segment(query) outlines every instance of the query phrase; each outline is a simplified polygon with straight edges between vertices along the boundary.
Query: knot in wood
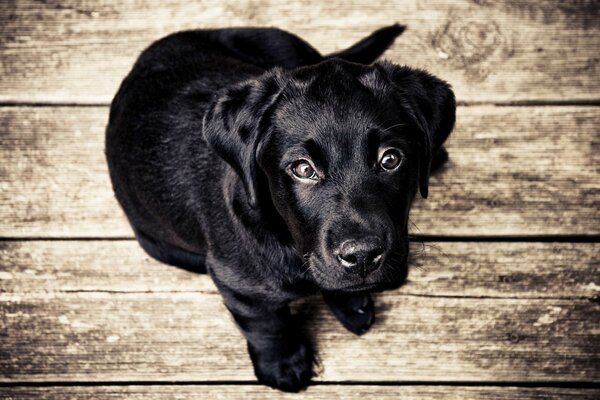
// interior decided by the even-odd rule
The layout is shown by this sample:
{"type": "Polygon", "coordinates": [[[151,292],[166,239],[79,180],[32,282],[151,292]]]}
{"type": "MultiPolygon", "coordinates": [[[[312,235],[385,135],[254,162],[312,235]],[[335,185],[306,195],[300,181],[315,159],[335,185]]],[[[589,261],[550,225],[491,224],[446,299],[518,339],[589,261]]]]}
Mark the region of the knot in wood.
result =
{"type": "Polygon", "coordinates": [[[475,21],[467,19],[455,19],[450,21],[433,35],[432,44],[439,55],[443,54],[445,59],[458,68],[465,70],[466,75],[473,81],[482,81],[492,72],[495,64],[508,58],[513,52],[512,47],[501,31],[497,23],[493,21],[475,21]]]}
{"type": "Polygon", "coordinates": [[[510,342],[513,343],[518,343],[522,339],[520,335],[515,333],[508,333],[507,337],[510,342]]]}

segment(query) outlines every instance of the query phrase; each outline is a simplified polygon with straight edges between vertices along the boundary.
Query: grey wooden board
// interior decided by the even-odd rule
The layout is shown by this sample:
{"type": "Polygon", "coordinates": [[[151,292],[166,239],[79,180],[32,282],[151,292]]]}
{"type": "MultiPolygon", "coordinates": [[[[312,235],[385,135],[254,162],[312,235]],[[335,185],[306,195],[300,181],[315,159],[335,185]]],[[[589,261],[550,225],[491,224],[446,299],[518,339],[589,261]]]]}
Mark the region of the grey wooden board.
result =
{"type": "Polygon", "coordinates": [[[299,398],[309,400],[350,400],[354,399],[405,400],[441,399],[446,400],[532,400],[536,399],[553,400],[575,399],[580,400],[597,400],[600,395],[599,389],[531,388],[507,387],[466,387],[444,386],[410,386],[338,385],[312,386],[300,394],[281,393],[265,387],[252,385],[187,385],[183,386],[153,385],[151,386],[109,386],[87,387],[55,387],[41,388],[21,387],[3,388],[0,399],[22,400],[29,399],[49,400],[58,399],[62,400],[79,399],[83,400],[94,399],[132,399],[157,400],[172,399],[183,400],[200,399],[229,400],[233,399],[256,400],[270,399],[295,400],[299,398]]]}
{"type": "MultiPolygon", "coordinates": [[[[410,271],[407,284],[397,293],[404,295],[460,297],[477,297],[527,299],[592,299],[600,295],[600,243],[544,243],[448,242],[444,243],[411,244],[410,271]]],[[[216,288],[206,277],[160,263],[147,256],[134,240],[120,241],[19,241],[0,242],[0,293],[23,296],[38,293],[73,292],[168,292],[194,292],[199,295],[216,293],[216,288]]]]}
{"type": "MultiPolygon", "coordinates": [[[[408,296],[395,291],[376,296],[377,320],[370,332],[359,338],[344,330],[316,297],[297,303],[295,308],[305,321],[305,328],[311,335],[319,357],[317,380],[334,381],[400,382],[405,381],[483,382],[548,381],[599,381],[600,304],[587,300],[459,298],[408,296]]],[[[135,293],[113,292],[51,292],[23,294],[0,293],[0,328],[3,344],[0,366],[0,382],[59,381],[142,381],[161,380],[222,381],[254,381],[254,376],[245,344],[217,294],[188,292],[135,293]]]]}
{"type": "MultiPolygon", "coordinates": [[[[471,242],[412,244],[412,269],[406,287],[376,297],[378,320],[372,331],[360,339],[343,330],[316,296],[294,304],[319,351],[317,384],[301,395],[285,395],[256,384],[243,342],[210,279],[151,261],[133,241],[7,241],[0,241],[0,384],[50,383],[50,387],[0,387],[0,399],[52,398],[302,398],[451,399],[600,398],[598,389],[502,387],[488,384],[508,382],[596,382],[600,381],[599,243],[537,243],[471,242]],[[150,386],[102,386],[102,382],[155,382],[150,386]],[[459,386],[414,385],[410,382],[445,382],[459,386]],[[247,385],[213,385],[228,380],[251,383],[247,385]],[[53,386],[62,380],[75,386],[53,386]],[[463,381],[486,386],[460,386],[463,381]],[[169,379],[185,383],[169,387],[169,379]],[[363,383],[358,385],[334,384],[347,381],[363,383]],[[98,382],[101,386],[76,386],[98,382]]],[[[385,55],[392,61],[425,68],[452,83],[461,104],[532,102],[586,103],[599,101],[600,6],[593,1],[516,2],[512,1],[400,2],[301,2],[209,0],[194,2],[152,0],[147,2],[22,0],[0,3],[0,103],[107,104],[140,51],[155,39],[177,30],[204,27],[276,25],[300,35],[325,53],[343,48],[385,24],[398,21],[410,27],[385,55]]],[[[595,107],[475,107],[459,107],[457,129],[448,146],[452,158],[442,173],[432,178],[430,200],[418,201],[412,216],[412,234],[459,236],[600,235],[600,114],[595,107]]],[[[0,107],[0,237],[30,238],[132,237],[112,194],[103,157],[103,131],[107,116],[107,107],[60,107],[0,107]]]]}
{"type": "Polygon", "coordinates": [[[396,22],[408,25],[408,30],[384,56],[395,62],[427,69],[454,85],[459,100],[471,102],[553,101],[598,99],[600,88],[598,55],[600,51],[599,7],[595,1],[557,0],[541,2],[490,1],[381,1],[377,2],[312,0],[303,2],[212,0],[197,1],[153,0],[141,3],[112,0],[39,2],[32,0],[20,0],[0,3],[0,102],[108,103],[141,50],[158,38],[175,31],[186,29],[240,26],[275,26],[297,33],[325,54],[349,46],[377,28],[396,22]]]}
{"type": "MultiPolygon", "coordinates": [[[[422,256],[415,254],[416,264],[405,287],[375,296],[378,320],[370,333],[359,338],[343,330],[316,296],[295,303],[294,308],[304,319],[319,353],[318,381],[387,381],[598,381],[600,343],[597,264],[598,244],[512,243],[439,243],[422,256]],[[529,265],[522,260],[523,254],[536,254],[529,265]]],[[[3,344],[0,360],[0,380],[7,382],[52,381],[129,381],[178,380],[199,381],[254,380],[245,346],[210,279],[204,275],[195,275],[147,259],[133,241],[89,241],[15,242],[3,242],[0,260],[0,328],[3,344]]]]}
{"type": "MultiPolygon", "coordinates": [[[[430,199],[417,202],[412,214],[412,234],[449,235],[509,235],[600,234],[600,145],[599,136],[600,114],[597,107],[507,107],[477,106],[459,108],[457,127],[448,144],[450,160],[443,170],[431,178],[430,199]]],[[[104,129],[108,116],[107,107],[5,107],[0,109],[0,145],[0,237],[132,237],[132,233],[112,193],[104,159],[104,129]]]]}

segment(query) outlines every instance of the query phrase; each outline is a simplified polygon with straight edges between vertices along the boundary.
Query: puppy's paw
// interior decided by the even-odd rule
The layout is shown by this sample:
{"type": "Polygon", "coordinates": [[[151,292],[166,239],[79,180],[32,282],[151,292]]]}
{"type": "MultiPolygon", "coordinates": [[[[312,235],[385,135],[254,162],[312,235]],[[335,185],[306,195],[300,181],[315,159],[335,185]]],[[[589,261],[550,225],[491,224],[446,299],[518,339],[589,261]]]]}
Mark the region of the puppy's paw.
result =
{"type": "Polygon", "coordinates": [[[374,304],[369,293],[360,294],[324,293],[324,298],[333,313],[346,329],[357,335],[361,335],[367,332],[374,322],[375,319],[374,304]]]}
{"type": "MultiPolygon", "coordinates": [[[[255,372],[259,382],[274,388],[287,392],[298,392],[304,389],[308,386],[313,375],[312,367],[313,363],[313,354],[312,349],[308,341],[304,340],[292,345],[290,350],[286,350],[282,352],[280,346],[273,346],[267,350],[257,351],[250,346],[249,349],[255,372]]],[[[290,347],[289,343],[282,347],[290,347]]]]}

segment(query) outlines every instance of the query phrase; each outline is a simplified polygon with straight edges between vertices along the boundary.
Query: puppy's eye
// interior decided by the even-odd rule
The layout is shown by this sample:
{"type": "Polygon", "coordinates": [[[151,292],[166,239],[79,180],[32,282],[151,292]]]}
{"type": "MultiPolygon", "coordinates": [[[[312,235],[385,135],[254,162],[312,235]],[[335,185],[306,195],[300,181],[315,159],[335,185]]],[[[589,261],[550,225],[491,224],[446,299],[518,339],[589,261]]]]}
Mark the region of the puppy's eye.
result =
{"type": "Polygon", "coordinates": [[[308,161],[304,160],[299,160],[292,164],[291,169],[294,175],[300,179],[306,180],[310,179],[311,180],[319,180],[315,170],[308,161]]]}
{"type": "Polygon", "coordinates": [[[390,171],[395,169],[399,167],[402,162],[403,157],[401,152],[396,149],[387,149],[382,155],[380,159],[379,164],[383,170],[390,171]]]}

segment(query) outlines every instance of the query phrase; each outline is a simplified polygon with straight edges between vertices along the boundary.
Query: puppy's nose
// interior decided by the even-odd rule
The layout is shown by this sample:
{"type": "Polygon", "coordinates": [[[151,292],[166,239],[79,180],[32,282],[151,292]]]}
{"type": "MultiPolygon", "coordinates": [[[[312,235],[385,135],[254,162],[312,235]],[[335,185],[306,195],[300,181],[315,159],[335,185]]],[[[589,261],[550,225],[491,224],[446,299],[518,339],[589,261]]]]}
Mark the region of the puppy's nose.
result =
{"type": "Polygon", "coordinates": [[[360,239],[352,240],[347,240],[342,243],[338,251],[337,257],[342,266],[352,273],[361,275],[363,278],[380,266],[383,256],[385,250],[382,242],[377,236],[368,236],[360,239]]]}

